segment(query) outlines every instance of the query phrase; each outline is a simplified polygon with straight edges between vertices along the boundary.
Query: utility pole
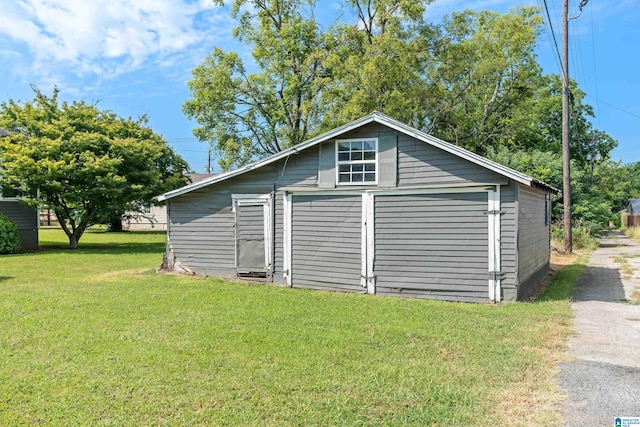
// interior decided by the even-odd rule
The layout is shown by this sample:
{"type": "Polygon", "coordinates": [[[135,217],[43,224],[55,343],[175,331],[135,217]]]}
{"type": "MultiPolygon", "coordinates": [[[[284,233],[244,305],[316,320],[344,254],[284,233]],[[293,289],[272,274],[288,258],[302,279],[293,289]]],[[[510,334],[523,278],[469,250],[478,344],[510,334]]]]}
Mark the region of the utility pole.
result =
{"type": "Polygon", "coordinates": [[[208,153],[208,161],[207,166],[205,166],[206,173],[211,174],[212,172],[211,159],[212,161],[212,150],[211,146],[209,146],[208,153]]]}
{"type": "Polygon", "coordinates": [[[562,83],[562,137],[563,159],[563,190],[564,212],[563,221],[565,233],[564,232],[565,253],[572,253],[572,226],[571,219],[572,215],[571,196],[570,165],[570,144],[569,121],[569,95],[570,91],[569,86],[568,51],[568,0],[563,0],[562,21],[562,70],[563,74],[562,83]]]}

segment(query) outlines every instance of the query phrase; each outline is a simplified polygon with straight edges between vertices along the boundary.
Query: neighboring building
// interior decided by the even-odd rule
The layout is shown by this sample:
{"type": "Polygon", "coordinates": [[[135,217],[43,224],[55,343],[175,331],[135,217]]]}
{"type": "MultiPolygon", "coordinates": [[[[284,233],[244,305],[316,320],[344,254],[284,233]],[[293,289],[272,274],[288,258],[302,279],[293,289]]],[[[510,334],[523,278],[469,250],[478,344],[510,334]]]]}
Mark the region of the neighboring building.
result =
{"type": "Polygon", "coordinates": [[[38,245],[39,215],[38,210],[30,208],[21,202],[19,198],[10,197],[4,198],[0,193],[0,212],[12,220],[16,225],[20,236],[21,246],[21,250],[29,250],[36,249],[38,245]]]}
{"type": "Polygon", "coordinates": [[[626,209],[626,227],[636,227],[640,226],[640,199],[629,199],[626,209]]]}
{"type": "MultiPolygon", "coordinates": [[[[29,208],[20,201],[20,197],[13,197],[15,194],[8,196],[7,192],[4,193],[0,187],[0,212],[12,220],[17,226],[20,237],[22,250],[28,250],[38,248],[39,213],[37,209],[29,208]]],[[[9,132],[4,129],[0,129],[0,137],[8,136],[9,132]]]]}
{"type": "Polygon", "coordinates": [[[142,207],[140,211],[134,211],[126,212],[125,216],[123,219],[123,228],[129,230],[167,230],[167,221],[166,206],[164,205],[156,206],[142,207]]]}
{"type": "Polygon", "coordinates": [[[550,193],[558,191],[535,179],[419,131],[382,114],[374,113],[242,168],[211,177],[159,196],[168,206],[167,252],[163,264],[164,268],[210,276],[256,278],[294,287],[473,302],[508,301],[528,298],[548,270],[550,253],[550,193]]]}
{"type": "MultiPolygon", "coordinates": [[[[165,204],[157,206],[142,207],[140,211],[134,212],[127,212],[123,221],[123,228],[130,230],[167,230],[167,212],[165,204]]],[[[188,174],[189,181],[193,183],[197,182],[215,175],[216,174],[188,174]]]]}

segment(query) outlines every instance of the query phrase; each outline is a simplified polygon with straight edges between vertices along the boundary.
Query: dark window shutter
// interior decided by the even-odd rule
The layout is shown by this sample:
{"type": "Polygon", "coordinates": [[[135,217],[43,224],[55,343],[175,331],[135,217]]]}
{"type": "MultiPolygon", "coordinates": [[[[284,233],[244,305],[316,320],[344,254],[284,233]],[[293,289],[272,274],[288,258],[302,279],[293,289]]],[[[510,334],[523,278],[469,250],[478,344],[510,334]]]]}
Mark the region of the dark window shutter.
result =
{"type": "Polygon", "coordinates": [[[335,188],[336,184],[335,157],[335,144],[333,140],[331,141],[319,144],[319,159],[318,182],[318,188],[335,188]]]}
{"type": "Polygon", "coordinates": [[[379,158],[378,187],[397,187],[397,134],[386,134],[380,136],[378,140],[378,154],[379,158]]]}

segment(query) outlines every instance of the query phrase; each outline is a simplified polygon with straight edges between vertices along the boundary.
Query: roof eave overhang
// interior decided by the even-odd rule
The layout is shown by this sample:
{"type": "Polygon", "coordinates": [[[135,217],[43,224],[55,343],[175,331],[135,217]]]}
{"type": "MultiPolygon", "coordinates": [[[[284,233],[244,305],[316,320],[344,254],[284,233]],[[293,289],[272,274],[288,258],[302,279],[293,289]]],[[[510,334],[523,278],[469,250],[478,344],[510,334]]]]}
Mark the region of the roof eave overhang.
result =
{"type": "Polygon", "coordinates": [[[234,170],[211,177],[206,179],[157,196],[157,200],[162,201],[188,193],[215,183],[223,181],[287,157],[292,154],[296,154],[310,147],[342,134],[358,128],[374,121],[377,113],[374,113],[339,127],[310,139],[302,143],[263,159],[234,170]]]}
{"type": "Polygon", "coordinates": [[[525,185],[542,189],[557,194],[559,190],[533,178],[507,167],[478,155],[460,147],[427,134],[378,112],[375,112],[361,118],[310,139],[302,143],[263,159],[234,170],[217,175],[163,194],[155,198],[159,201],[164,201],[237,176],[300,152],[310,147],[348,132],[370,123],[375,122],[381,124],[422,141],[464,159],[525,185]]]}

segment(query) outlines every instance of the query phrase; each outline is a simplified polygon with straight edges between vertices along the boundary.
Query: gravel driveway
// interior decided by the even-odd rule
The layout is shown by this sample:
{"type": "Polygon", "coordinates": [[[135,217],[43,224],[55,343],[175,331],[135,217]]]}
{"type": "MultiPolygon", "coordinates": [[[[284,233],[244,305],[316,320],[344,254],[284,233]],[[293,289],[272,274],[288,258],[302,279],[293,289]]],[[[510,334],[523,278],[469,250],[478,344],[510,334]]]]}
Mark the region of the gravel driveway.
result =
{"type": "Polygon", "coordinates": [[[640,305],[628,304],[635,289],[640,290],[640,245],[620,233],[612,233],[601,240],[599,249],[593,253],[587,266],[574,291],[572,307],[575,313],[576,334],[569,340],[569,350],[574,360],[560,364],[559,382],[568,394],[564,407],[566,426],[614,426],[615,417],[640,417],[640,305]]]}

